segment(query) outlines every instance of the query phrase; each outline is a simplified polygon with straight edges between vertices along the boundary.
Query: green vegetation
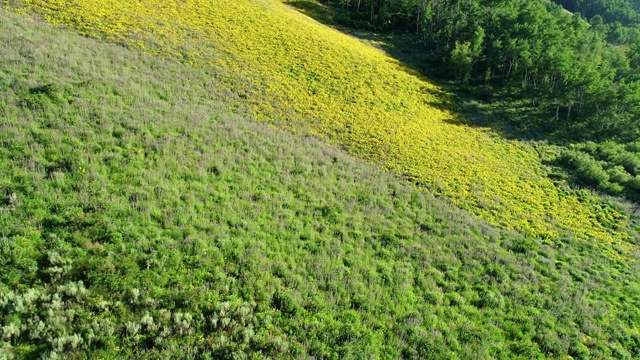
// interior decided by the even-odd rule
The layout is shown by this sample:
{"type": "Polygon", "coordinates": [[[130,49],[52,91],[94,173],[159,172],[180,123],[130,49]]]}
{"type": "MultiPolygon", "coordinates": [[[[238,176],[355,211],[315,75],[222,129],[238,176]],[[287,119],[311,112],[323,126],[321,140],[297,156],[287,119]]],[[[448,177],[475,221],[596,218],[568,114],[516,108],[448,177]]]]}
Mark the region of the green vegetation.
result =
{"type": "Polygon", "coordinates": [[[588,142],[581,144],[575,145],[569,150],[564,150],[558,159],[559,163],[572,170],[570,174],[575,177],[574,182],[595,188],[612,195],[619,195],[624,194],[628,197],[638,201],[640,193],[640,143],[636,142],[623,145],[613,142],[606,142],[600,143],[588,142]]]}
{"type": "Polygon", "coordinates": [[[395,0],[380,2],[376,0],[325,1],[332,7],[321,6],[317,1],[297,0],[289,3],[321,21],[357,28],[374,29],[385,32],[385,49],[391,54],[434,76],[454,82],[453,91],[467,94],[458,98],[459,106],[467,116],[467,124],[487,126],[511,138],[540,140],[562,146],[551,163],[564,166],[565,174],[561,176],[576,184],[634,201],[638,200],[638,182],[633,164],[640,161],[640,156],[633,150],[640,131],[640,22],[638,2],[626,0],[558,0],[554,2],[544,0],[530,1],[510,0],[501,2],[476,0],[443,1],[395,0]]]}
{"type": "Polygon", "coordinates": [[[632,27],[636,25],[640,25],[640,3],[636,0],[556,0],[554,1],[570,11],[579,13],[588,19],[600,18],[604,22],[612,24],[615,29],[621,29],[621,25],[625,27],[632,27]]]}
{"type": "Polygon", "coordinates": [[[633,226],[625,212],[600,200],[597,196],[581,196],[564,184],[555,183],[547,177],[548,167],[542,162],[538,151],[528,142],[504,139],[490,129],[466,125],[465,119],[448,108],[447,94],[420,73],[375,47],[323,25],[277,1],[220,0],[216,3],[206,0],[193,0],[185,4],[182,0],[144,0],[136,2],[121,0],[77,0],[66,2],[54,0],[15,0],[12,8],[46,20],[50,24],[74,28],[81,34],[107,40],[207,70],[216,76],[221,91],[236,94],[242,100],[237,103],[263,124],[273,125],[298,134],[315,136],[360,158],[381,165],[407,180],[446,198],[495,226],[518,231],[528,236],[554,241],[568,233],[591,241],[608,243],[601,248],[615,258],[629,259],[636,250],[626,229],[633,226]],[[607,213],[606,221],[602,221],[601,211],[607,213]]]}
{"type": "MultiPolygon", "coordinates": [[[[352,19],[349,24],[359,26],[364,21],[369,29],[410,33],[415,47],[421,47],[423,66],[440,76],[468,86],[473,84],[475,94],[480,93],[487,97],[503,98],[508,97],[527,100],[530,111],[543,113],[545,131],[549,133],[560,132],[566,137],[635,140],[640,134],[640,27],[637,14],[638,3],[630,0],[610,1],[557,0],[576,14],[572,14],[550,0],[465,0],[443,1],[403,0],[335,0],[324,2],[347,11],[352,19]]],[[[318,2],[311,0],[290,1],[295,6],[309,9],[318,2]]],[[[345,15],[342,11],[334,20],[344,20],[345,15]]]]}
{"type": "MultiPolygon", "coordinates": [[[[583,190],[579,195],[600,205],[597,222],[628,234],[627,246],[573,236],[565,228],[551,241],[496,228],[457,209],[448,199],[436,198],[375,167],[353,159],[311,137],[294,136],[257,124],[251,113],[236,106],[245,102],[248,94],[229,91],[222,69],[195,67],[75,34],[0,9],[0,278],[0,359],[45,358],[324,358],[329,359],[394,358],[435,359],[478,358],[526,359],[559,357],[632,359],[640,356],[640,271],[637,247],[636,217],[622,224],[616,217],[631,211],[616,202],[593,201],[593,195],[583,190]]],[[[633,164],[620,155],[615,160],[629,172],[633,164]]]]}

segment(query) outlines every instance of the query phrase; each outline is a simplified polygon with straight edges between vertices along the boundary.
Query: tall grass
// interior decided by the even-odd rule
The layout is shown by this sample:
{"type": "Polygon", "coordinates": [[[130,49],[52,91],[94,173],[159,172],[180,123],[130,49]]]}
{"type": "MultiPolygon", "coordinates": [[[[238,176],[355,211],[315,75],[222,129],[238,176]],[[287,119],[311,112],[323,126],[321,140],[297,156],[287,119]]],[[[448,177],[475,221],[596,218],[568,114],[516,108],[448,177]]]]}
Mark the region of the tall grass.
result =
{"type": "MultiPolygon", "coordinates": [[[[597,197],[576,195],[565,186],[556,185],[550,180],[537,152],[526,143],[501,139],[486,129],[463,126],[452,112],[443,109],[437,87],[411,69],[377,49],[322,25],[274,0],[248,1],[167,1],[147,0],[134,2],[117,0],[85,1],[9,1],[14,6],[38,14],[52,24],[69,26],[88,36],[101,38],[164,56],[215,73],[222,88],[241,97],[238,102],[264,123],[325,139],[330,143],[344,147],[352,154],[390,169],[397,174],[448,198],[456,205],[468,210],[494,225],[551,241],[557,241],[567,233],[624,248],[623,257],[636,251],[624,229],[631,226],[624,212],[599,201],[597,197]],[[604,206],[608,219],[602,223],[598,214],[604,206]]],[[[612,257],[620,256],[619,252],[608,252],[612,257]]]]}

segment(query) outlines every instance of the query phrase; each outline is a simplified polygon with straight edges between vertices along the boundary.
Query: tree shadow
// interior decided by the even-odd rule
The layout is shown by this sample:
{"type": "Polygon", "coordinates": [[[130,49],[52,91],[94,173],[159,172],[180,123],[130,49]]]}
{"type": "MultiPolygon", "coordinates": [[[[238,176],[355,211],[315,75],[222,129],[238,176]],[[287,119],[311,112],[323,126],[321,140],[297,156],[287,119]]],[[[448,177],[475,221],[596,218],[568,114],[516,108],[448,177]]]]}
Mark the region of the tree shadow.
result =
{"type": "MultiPolygon", "coordinates": [[[[324,5],[315,0],[287,0],[285,4],[319,22],[360,40],[383,51],[398,62],[393,62],[397,68],[427,83],[435,84],[437,88],[425,87],[424,91],[432,97],[428,105],[448,112],[452,117],[444,121],[455,125],[489,129],[506,139],[537,142],[541,141],[551,145],[562,147],[586,141],[603,141],[611,136],[605,131],[593,131],[593,124],[565,119],[566,115],[561,112],[557,118],[555,108],[544,108],[506,90],[500,91],[498,86],[459,84],[447,79],[452,74],[443,73],[442,68],[434,64],[443,63],[444,54],[436,55],[425,44],[418,42],[413,34],[376,31],[375,26],[364,19],[354,19],[352,15],[335,4],[324,5]]],[[[551,179],[562,182],[567,181],[573,185],[581,187],[586,186],[574,177],[573,170],[565,166],[558,160],[541,160],[555,169],[548,174],[551,179]]],[[[638,196],[621,194],[629,200],[638,202],[638,196]]]]}
{"type": "Polygon", "coordinates": [[[443,56],[431,55],[426,45],[415,40],[413,35],[404,33],[376,32],[373,25],[365,20],[354,19],[346,10],[342,10],[336,5],[325,5],[313,0],[288,0],[286,4],[317,21],[358,39],[383,51],[399,62],[398,69],[410,74],[423,81],[437,85],[440,90],[426,90],[438,100],[429,104],[437,108],[449,110],[454,117],[447,121],[453,124],[475,127],[489,128],[507,139],[530,140],[541,140],[556,145],[567,145],[571,143],[602,138],[605,134],[595,133],[586,126],[566,120],[556,120],[555,109],[541,109],[511,94],[504,92],[496,92],[495,88],[480,85],[458,84],[446,78],[449,74],[443,72],[436,64],[442,61],[443,56]]]}
{"type": "Polygon", "coordinates": [[[454,117],[447,121],[455,124],[477,126],[485,126],[466,122],[461,114],[464,105],[461,101],[461,97],[457,95],[459,90],[455,83],[445,80],[443,74],[438,72],[434,67],[427,65],[434,62],[427,55],[426,47],[422,44],[417,43],[410,35],[375,31],[374,26],[367,21],[355,20],[346,10],[342,10],[335,5],[326,5],[319,3],[315,0],[288,0],[283,3],[321,23],[359,40],[384,52],[397,62],[393,61],[393,65],[399,70],[409,74],[426,83],[435,84],[437,88],[425,87],[424,91],[431,96],[432,100],[425,103],[438,109],[448,111],[454,117]]]}

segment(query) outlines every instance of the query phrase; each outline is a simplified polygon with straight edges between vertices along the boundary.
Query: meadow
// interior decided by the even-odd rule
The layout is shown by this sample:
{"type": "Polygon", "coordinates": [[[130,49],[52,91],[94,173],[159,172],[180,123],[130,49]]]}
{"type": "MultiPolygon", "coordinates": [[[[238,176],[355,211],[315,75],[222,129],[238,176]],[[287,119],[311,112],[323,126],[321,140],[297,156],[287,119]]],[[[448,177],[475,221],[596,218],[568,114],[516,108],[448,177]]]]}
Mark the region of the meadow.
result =
{"type": "Polygon", "coordinates": [[[632,226],[625,211],[585,192],[573,192],[566,184],[556,184],[547,177],[547,168],[541,161],[541,154],[525,142],[504,140],[488,129],[468,126],[449,108],[440,90],[417,72],[370,45],[322,25],[277,1],[155,1],[149,0],[133,2],[116,0],[88,1],[10,1],[4,0],[13,7],[37,14],[53,25],[72,27],[82,34],[142,50],[200,68],[212,70],[224,89],[239,96],[238,105],[248,108],[253,117],[264,124],[318,137],[372,163],[381,165],[415,184],[448,198],[456,205],[467,210],[494,225],[550,241],[561,236],[576,236],[598,242],[612,256],[628,257],[636,250],[626,230],[632,226]]]}
{"type": "MultiPolygon", "coordinates": [[[[0,359],[169,358],[255,359],[272,358],[360,359],[364,358],[453,359],[609,358],[628,359],[640,357],[640,273],[636,232],[622,205],[582,190],[577,192],[548,181],[536,151],[522,143],[506,141],[487,131],[456,124],[454,114],[429,104],[406,103],[395,110],[359,103],[368,96],[355,79],[351,89],[361,95],[339,106],[343,89],[337,86],[329,104],[316,103],[299,86],[318,62],[308,53],[296,81],[284,82],[282,72],[265,72],[284,61],[284,44],[294,39],[282,29],[275,38],[282,50],[246,48],[264,59],[239,56],[249,40],[267,44],[268,26],[311,26],[323,53],[321,80],[333,75],[342,86],[356,74],[330,68],[337,61],[359,73],[372,90],[384,85],[397,91],[394,96],[379,94],[385,106],[410,99],[437,102],[438,98],[411,86],[433,87],[374,48],[325,28],[275,2],[218,2],[219,8],[179,6],[177,2],[148,3],[106,2],[93,9],[90,2],[3,2],[10,11],[0,8],[0,304],[0,359]],[[502,182],[494,175],[468,193],[455,190],[450,172],[481,171],[488,164],[502,167],[505,176],[523,177],[495,196],[510,196],[508,205],[529,204],[568,211],[543,225],[540,213],[494,214],[475,204],[502,182]],[[423,141],[431,156],[410,157],[395,147],[403,138],[423,141]],[[386,119],[393,114],[422,111],[430,117],[386,119]],[[248,20],[266,28],[264,37],[252,38],[248,20]],[[534,192],[519,200],[529,185],[550,192],[550,198],[534,192]],[[387,123],[400,129],[391,139],[381,135],[387,123]],[[352,114],[340,132],[335,114],[352,114]],[[396,75],[397,84],[369,75],[396,75]],[[414,133],[404,133],[419,123],[430,127],[414,133]],[[528,231],[518,224],[520,218],[531,219],[528,231]],[[466,153],[479,161],[458,161],[466,153]],[[585,217],[584,226],[570,226],[585,217]],[[343,149],[366,160],[349,157],[343,149]]],[[[461,178],[461,189],[468,183],[481,178],[461,178]]],[[[333,88],[319,85],[319,95],[333,88]]]]}

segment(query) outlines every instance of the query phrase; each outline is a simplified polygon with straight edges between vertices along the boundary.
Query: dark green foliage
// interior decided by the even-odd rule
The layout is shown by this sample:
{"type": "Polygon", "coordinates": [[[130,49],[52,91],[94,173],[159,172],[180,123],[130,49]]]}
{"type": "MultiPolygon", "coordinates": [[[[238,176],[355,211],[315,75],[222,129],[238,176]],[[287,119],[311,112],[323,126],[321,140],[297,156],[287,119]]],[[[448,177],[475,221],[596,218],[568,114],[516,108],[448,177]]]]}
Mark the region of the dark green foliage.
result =
{"type": "Polygon", "coordinates": [[[73,35],[0,11],[0,87],[0,205],[0,358],[137,358],[144,359],[321,358],[325,359],[410,358],[418,359],[579,357],[629,359],[640,357],[640,296],[638,259],[620,259],[612,245],[576,240],[567,232],[557,244],[497,230],[383,172],[310,139],[297,138],[257,125],[229,103],[238,100],[231,94],[219,92],[212,74],[73,35]],[[23,65],[38,71],[24,73],[23,65]]]}
{"type": "Polygon", "coordinates": [[[640,158],[638,154],[634,154],[626,152],[627,153],[621,153],[618,157],[613,159],[615,161],[621,165],[629,174],[633,176],[640,175],[640,158]]]}
{"type": "Polygon", "coordinates": [[[589,20],[599,15],[602,22],[611,23],[619,22],[629,26],[640,23],[640,3],[635,0],[555,0],[555,2],[572,12],[579,12],[589,20]]]}
{"type": "MultiPolygon", "coordinates": [[[[561,132],[566,136],[597,139],[616,137],[627,141],[636,139],[640,134],[637,120],[640,115],[640,30],[637,4],[631,1],[555,1],[578,13],[572,14],[549,0],[463,0],[449,1],[393,0],[386,1],[366,0],[323,1],[335,5],[337,15],[327,16],[330,12],[320,6],[313,0],[297,0],[289,3],[324,21],[339,22],[347,15],[356,20],[368,22],[370,28],[396,34],[400,33],[409,34],[415,64],[419,69],[429,69],[429,74],[454,81],[490,100],[497,101],[506,97],[511,101],[526,101],[528,115],[522,121],[530,122],[533,115],[545,119],[539,123],[519,124],[521,128],[537,127],[537,131],[548,133],[561,132]]],[[[401,57],[407,54],[390,47],[391,51],[401,57]]]]}
{"type": "Polygon", "coordinates": [[[609,141],[601,143],[588,142],[574,146],[572,150],[564,150],[558,158],[558,163],[570,169],[572,175],[578,183],[584,186],[589,186],[613,195],[618,195],[622,194],[633,200],[639,200],[638,196],[640,168],[640,153],[635,142],[625,145],[609,141]]]}
{"type": "Polygon", "coordinates": [[[583,179],[586,184],[594,184],[601,187],[606,186],[609,181],[609,175],[603,168],[601,164],[597,162],[594,158],[580,152],[565,151],[561,156],[561,161],[574,168],[577,175],[580,179],[583,179]]]}
{"type": "Polygon", "coordinates": [[[627,172],[626,171],[624,167],[620,165],[617,165],[612,167],[607,170],[607,174],[608,174],[611,182],[619,184],[625,184],[631,180],[632,176],[627,172]]]}

